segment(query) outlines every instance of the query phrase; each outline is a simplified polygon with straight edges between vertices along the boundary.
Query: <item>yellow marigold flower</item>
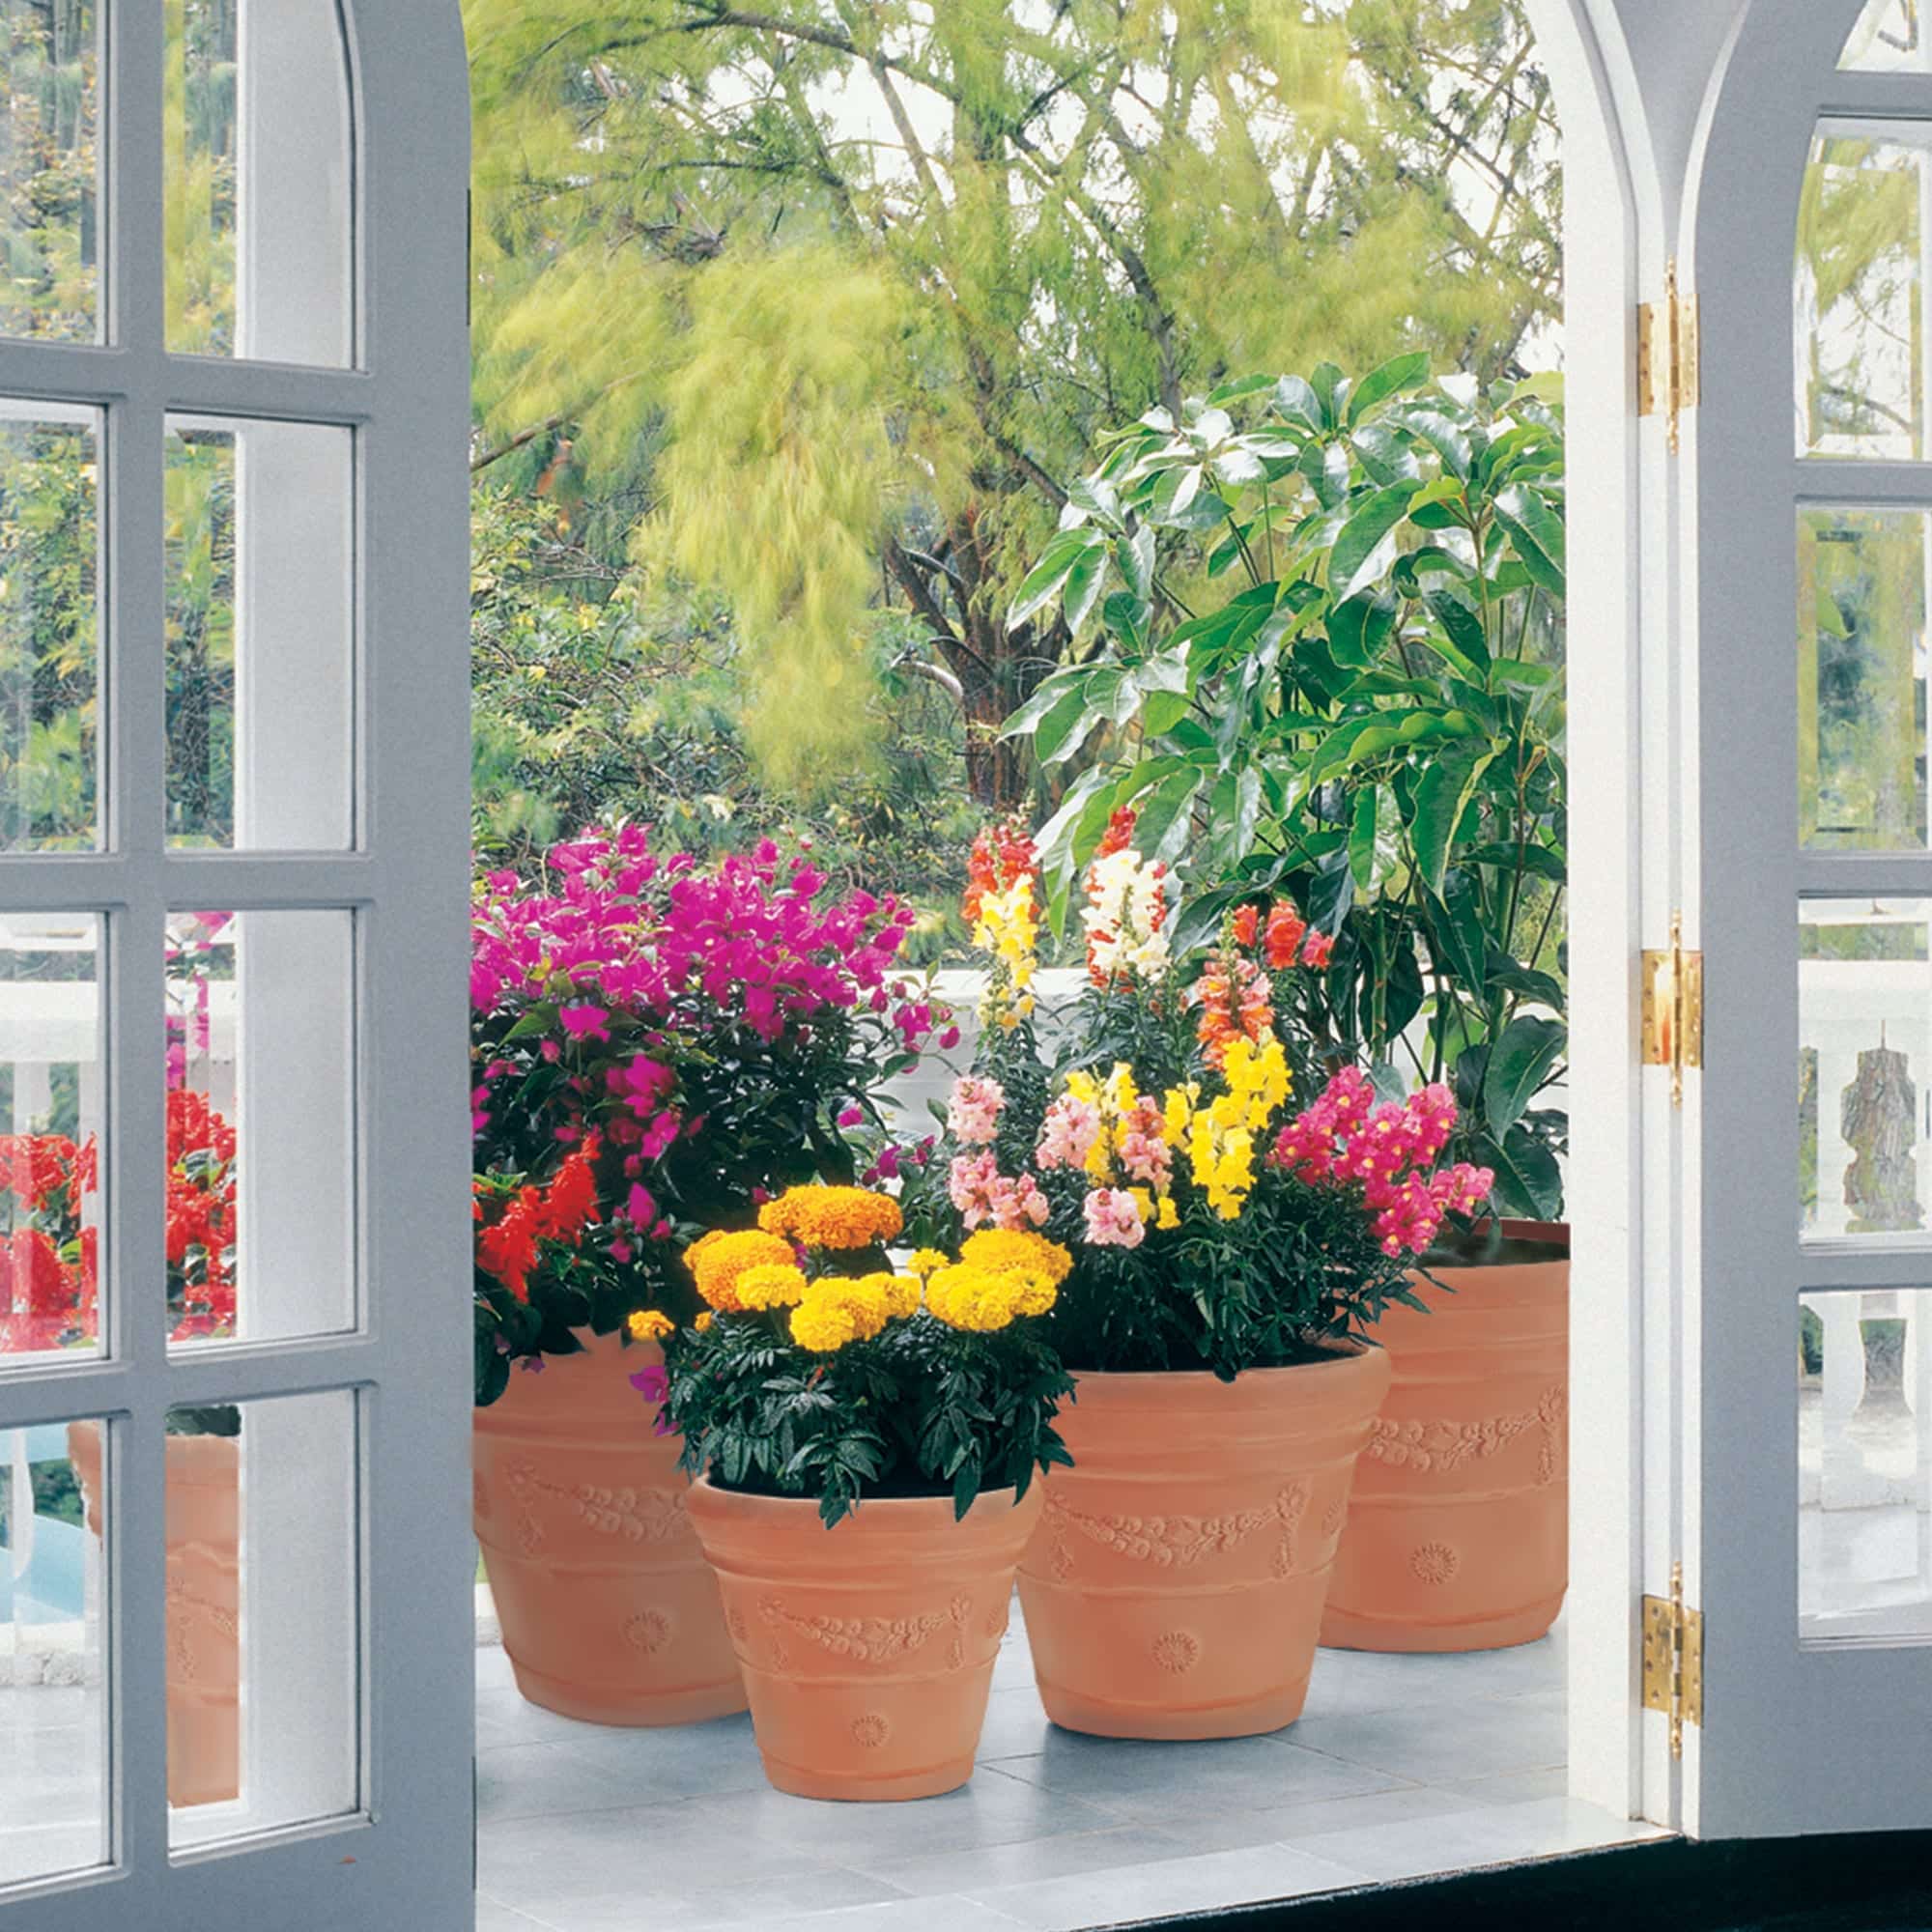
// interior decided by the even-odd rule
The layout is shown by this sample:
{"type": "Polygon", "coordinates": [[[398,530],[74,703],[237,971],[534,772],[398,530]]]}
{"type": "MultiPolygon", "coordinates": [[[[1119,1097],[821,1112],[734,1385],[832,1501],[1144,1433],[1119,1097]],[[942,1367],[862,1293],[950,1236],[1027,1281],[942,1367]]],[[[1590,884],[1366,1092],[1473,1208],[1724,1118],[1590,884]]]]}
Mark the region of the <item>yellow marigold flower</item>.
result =
{"type": "Polygon", "coordinates": [[[811,1249],[857,1251],[892,1238],[900,1233],[904,1222],[897,1203],[890,1196],[855,1186],[810,1185],[794,1187],[759,1209],[759,1227],[772,1235],[788,1235],[811,1249]]]}
{"type": "Polygon", "coordinates": [[[926,1307],[950,1327],[968,1332],[994,1332],[1009,1326],[1026,1293],[1018,1271],[993,1271],[961,1264],[939,1271],[926,1285],[926,1307]]]}
{"type": "Polygon", "coordinates": [[[801,1347],[817,1353],[834,1353],[857,1338],[857,1325],[850,1312],[842,1306],[823,1296],[810,1295],[791,1311],[789,1323],[792,1337],[801,1347]]]}
{"type": "Polygon", "coordinates": [[[1033,1231],[983,1229],[968,1236],[961,1248],[960,1261],[973,1266],[993,1271],[1010,1268],[1024,1268],[1043,1273],[1057,1289],[1072,1269],[1074,1257],[1067,1248],[1033,1231]]]}
{"type": "Polygon", "coordinates": [[[700,1294],[710,1307],[721,1312],[739,1312],[746,1306],[737,1292],[737,1281],[746,1270],[762,1265],[794,1265],[796,1258],[790,1243],[766,1231],[751,1230],[728,1233],[713,1232],[685,1251],[700,1294]]]}
{"type": "Polygon", "coordinates": [[[657,1310],[632,1312],[628,1319],[628,1330],[632,1339],[640,1342],[662,1341],[675,1332],[675,1324],[668,1317],[657,1310]]]}
{"type": "Polygon", "coordinates": [[[917,1312],[923,1301],[923,1284],[916,1275],[880,1272],[862,1277],[856,1285],[867,1291],[875,1291],[884,1297],[888,1318],[903,1319],[917,1312]]]}
{"type": "Polygon", "coordinates": [[[1030,1267],[1007,1270],[1007,1276],[1014,1291],[1016,1315],[1030,1317],[1044,1315],[1055,1305],[1058,1297],[1058,1285],[1043,1271],[1030,1267]]]}
{"type": "Polygon", "coordinates": [[[715,1319],[713,1311],[707,1308],[699,1313],[694,1324],[696,1331],[700,1333],[707,1332],[713,1325],[715,1319]]]}
{"type": "Polygon", "coordinates": [[[746,1269],[738,1278],[735,1289],[745,1309],[753,1310],[798,1305],[807,1291],[807,1278],[793,1263],[762,1264],[746,1269]]]}
{"type": "Polygon", "coordinates": [[[922,1248],[913,1254],[908,1264],[913,1273],[922,1276],[928,1275],[940,1268],[951,1264],[952,1258],[942,1250],[931,1248],[922,1248]]]}

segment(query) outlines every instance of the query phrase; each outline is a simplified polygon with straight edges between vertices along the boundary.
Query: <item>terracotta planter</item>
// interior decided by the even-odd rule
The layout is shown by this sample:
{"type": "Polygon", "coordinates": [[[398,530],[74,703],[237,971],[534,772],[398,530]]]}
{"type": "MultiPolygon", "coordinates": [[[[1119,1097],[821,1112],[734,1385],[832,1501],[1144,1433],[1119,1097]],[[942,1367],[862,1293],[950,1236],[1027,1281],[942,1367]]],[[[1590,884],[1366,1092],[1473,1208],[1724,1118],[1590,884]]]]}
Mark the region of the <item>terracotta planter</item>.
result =
{"type": "Polygon", "coordinates": [[[1043,1491],[1037,1482],[1016,1507],[1011,1490],[983,1493],[960,1521],[949,1498],[871,1499],[828,1532],[811,1501],[744,1495],[700,1481],[692,1492],[691,1510],[721,1583],[767,1777],[781,1791],[820,1799],[890,1801],[934,1796],[968,1781],[986,1710],[994,1661],[1008,1624],[1015,1565],[1038,1518],[1043,1491]]]}
{"type": "Polygon", "coordinates": [[[630,1376],[663,1360],[656,1348],[587,1336],[582,1354],[547,1357],[541,1373],[513,1372],[502,1399],[474,1412],[473,1520],[507,1652],[524,1697],[572,1719],[618,1726],[671,1725],[742,1712],[746,1699],[713,1579],[687,1514],[688,1478],[676,1468],[680,1440],[654,1435],[655,1409],[631,1384],[630,1376]]]}
{"type": "Polygon", "coordinates": [[[1020,1597],[1047,1716],[1062,1727],[1102,1736],[1166,1740],[1223,1738],[1273,1731],[1294,1720],[1305,1700],[1334,1550],[1346,1518],[1353,1469],[1390,1379],[1380,1352],[1354,1346],[1319,1364],[1251,1372],[1227,1384],[1207,1374],[1083,1375],[1056,1423],[1075,1461],[1050,1476],[1044,1516],[1020,1568],[1020,1597]]]}
{"type": "MultiPolygon", "coordinates": [[[[169,1804],[180,1808],[234,1801],[241,1792],[240,1644],[240,1464],[237,1439],[213,1436],[170,1436],[165,1449],[166,1743],[169,1804]]],[[[101,1528],[101,1443],[99,1424],[84,1421],[68,1426],[69,1452],[83,1492],[89,1526],[99,1536],[101,1528]]]]}
{"type": "Polygon", "coordinates": [[[1392,1391],[1361,1463],[1351,1513],[1337,1563],[1321,1640],[1330,1646],[1393,1652],[1458,1652],[1525,1644],[1546,1634],[1564,1602],[1568,1562],[1568,1230],[1511,1222],[1504,1234],[1546,1243],[1549,1259],[1435,1270],[1451,1295],[1416,1282],[1432,1313],[1392,1307],[1377,1331],[1395,1370],[1392,1391]]]}

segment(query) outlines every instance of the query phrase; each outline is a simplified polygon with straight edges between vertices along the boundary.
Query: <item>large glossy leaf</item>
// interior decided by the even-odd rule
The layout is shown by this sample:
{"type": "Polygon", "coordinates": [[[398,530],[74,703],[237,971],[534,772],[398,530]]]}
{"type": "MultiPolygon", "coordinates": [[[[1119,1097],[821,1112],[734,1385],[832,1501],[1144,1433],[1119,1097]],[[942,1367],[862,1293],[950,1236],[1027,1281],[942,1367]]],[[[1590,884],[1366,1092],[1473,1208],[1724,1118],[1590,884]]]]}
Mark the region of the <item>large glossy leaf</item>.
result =
{"type": "Polygon", "coordinates": [[[1426,383],[1430,372],[1430,357],[1426,352],[1412,352],[1390,359],[1361,379],[1350,397],[1347,414],[1350,425],[1357,424],[1368,412],[1394,395],[1426,383]]]}
{"type": "Polygon", "coordinates": [[[1418,410],[1406,414],[1406,425],[1439,454],[1446,470],[1464,483],[1471,477],[1473,455],[1469,439],[1461,427],[1447,416],[1435,411],[1418,410]]]}
{"type": "Polygon", "coordinates": [[[1006,722],[1001,734],[1005,738],[1023,736],[1034,730],[1050,711],[1061,702],[1070,690],[1083,690],[1093,673],[1088,668],[1062,669],[1049,675],[1023,704],[1006,722]]]}
{"type": "Polygon", "coordinates": [[[1454,849],[1455,835],[1482,777],[1496,755],[1493,750],[1477,740],[1446,745],[1430,762],[1415,786],[1415,810],[1411,832],[1419,872],[1430,891],[1438,895],[1444,890],[1445,876],[1454,849]]]}
{"type": "Polygon", "coordinates": [[[1366,786],[1356,793],[1353,803],[1349,848],[1350,868],[1358,895],[1365,898],[1372,896],[1379,880],[1378,862],[1378,811],[1386,788],[1378,786],[1366,786]]]}
{"type": "Polygon", "coordinates": [[[1472,679],[1479,682],[1486,678],[1491,665],[1491,653],[1480,616],[1458,597],[1446,589],[1427,592],[1424,601],[1472,679]]]}
{"type": "Polygon", "coordinates": [[[1103,547],[1096,547],[1087,552],[1075,561],[1066,578],[1063,593],[1065,617],[1069,631],[1077,638],[1085,627],[1097,602],[1107,572],[1109,552],[1103,547]]]}
{"type": "Polygon", "coordinates": [[[1325,426],[1321,405],[1310,384],[1299,376],[1289,375],[1281,377],[1275,386],[1273,405],[1279,415],[1319,435],[1325,426]]]}
{"type": "Polygon", "coordinates": [[[1490,1167],[1496,1177],[1490,1208],[1500,1216],[1535,1220],[1552,1220],[1560,1217],[1563,1202],[1561,1170],[1548,1149],[1520,1124],[1499,1143],[1490,1135],[1477,1135],[1472,1148],[1472,1157],[1478,1165],[1490,1167]]]}
{"type": "Polygon", "coordinates": [[[1483,984],[1487,945],[1480,895],[1474,879],[1459,868],[1448,873],[1440,895],[1427,900],[1427,922],[1437,972],[1445,969],[1461,986],[1473,991],[1483,984]]]}
{"type": "Polygon", "coordinates": [[[1504,1134],[1518,1122],[1561,1057],[1567,1044],[1567,1029],[1560,1021],[1524,1015],[1514,1019],[1491,1048],[1484,1076],[1483,1106],[1486,1125],[1492,1136],[1504,1134]]]}
{"type": "Polygon", "coordinates": [[[1376,490],[1352,509],[1336,539],[1328,563],[1328,585],[1335,603],[1342,604],[1370,587],[1384,574],[1393,555],[1383,556],[1383,547],[1406,515],[1415,493],[1406,484],[1376,490]]]}
{"type": "Polygon", "coordinates": [[[1060,531],[1046,546],[1038,562],[1023,581],[1008,614],[1008,629],[1014,632],[1055,600],[1062,590],[1077,562],[1096,547],[1105,547],[1105,535],[1090,526],[1060,531]]]}
{"type": "Polygon", "coordinates": [[[1079,748],[1099,719],[1099,713],[1091,707],[1085,690],[1068,690],[1041,718],[1034,733],[1035,753],[1042,765],[1051,765],[1079,748]]]}
{"type": "Polygon", "coordinates": [[[1338,665],[1350,668],[1366,668],[1378,661],[1394,629],[1398,613],[1396,598],[1384,588],[1339,605],[1330,611],[1326,628],[1331,652],[1338,665]]]}

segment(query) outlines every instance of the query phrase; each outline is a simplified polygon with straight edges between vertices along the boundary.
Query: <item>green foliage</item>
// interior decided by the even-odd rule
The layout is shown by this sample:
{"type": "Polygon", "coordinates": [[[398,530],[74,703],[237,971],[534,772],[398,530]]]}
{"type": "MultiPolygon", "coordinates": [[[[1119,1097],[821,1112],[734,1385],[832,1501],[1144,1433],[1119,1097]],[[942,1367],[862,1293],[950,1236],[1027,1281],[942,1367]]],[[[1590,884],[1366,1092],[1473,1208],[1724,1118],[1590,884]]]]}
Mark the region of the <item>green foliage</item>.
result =
{"type": "Polygon", "coordinates": [[[742,11],[725,0],[467,0],[477,117],[477,461],[518,489],[572,493],[636,541],[641,566],[713,588],[733,607],[756,685],[747,736],[764,768],[784,784],[844,775],[866,759],[870,670],[891,610],[895,661],[949,696],[965,735],[967,787],[981,803],[1021,804],[1035,783],[1020,745],[997,742],[999,724],[1068,652],[1064,624],[1009,625],[1008,600],[1063,507],[1063,484],[1101,427],[1216,383],[1228,369],[1332,355],[1361,364],[1412,346],[1493,381],[1535,356],[1559,312],[1559,186],[1548,92],[1516,0],[1187,0],[1180,6],[1037,10],[1006,0],[896,1],[742,11]]]}
{"type": "Polygon", "coordinates": [[[813,1355],[789,1340],[781,1312],[762,1317],[719,1317],[703,1331],[689,1331],[669,1345],[670,1383],[666,1414],[685,1438],[682,1466],[734,1491],[814,1499],[828,1528],[871,1496],[951,1496],[961,1518],[982,1491],[1012,1488],[1023,1497],[1037,1470],[1071,1462],[1052,1425],[1060,1403],[1073,1386],[1037,1321],[1021,1321],[994,1333],[962,1333],[922,1311],[826,1355],[813,1355]]]}
{"type": "Polygon", "coordinates": [[[99,60],[95,9],[89,0],[14,0],[0,20],[0,109],[7,121],[6,152],[0,159],[0,334],[91,342],[99,330],[99,60]]]}
{"type": "Polygon", "coordinates": [[[1300,1011],[1327,1065],[1374,1060],[1386,1078],[1451,1079],[1464,1118],[1457,1152],[1495,1171],[1502,1210],[1546,1219],[1559,1208],[1562,1115],[1534,1103],[1562,1074],[1566,1042],[1560,916],[1566,873],[1562,678],[1555,652],[1565,588],[1561,414],[1548,383],[1429,382],[1427,357],[1413,353],[1352,382],[1328,363],[1309,377],[1247,378],[1104,440],[1105,460],[1073,490],[1064,524],[1024,582],[1016,609],[1054,609],[1084,646],[1080,660],[1051,676],[1008,726],[1051,765],[1086,746],[1092,762],[1039,839],[1056,919],[1116,810],[1136,807],[1139,842],[1197,886],[1174,937],[1179,952],[1214,932],[1233,906],[1287,892],[1336,943],[1332,962],[1300,1011]]]}
{"type": "Polygon", "coordinates": [[[21,424],[0,432],[0,849],[84,849],[95,843],[99,717],[99,484],[94,437],[78,426],[21,424]]]}
{"type": "MultiPolygon", "coordinates": [[[[838,881],[926,904],[948,899],[977,819],[959,785],[960,736],[956,714],[939,689],[894,668],[905,625],[887,625],[869,650],[864,704],[872,752],[835,786],[805,799],[774,784],[753,756],[745,721],[759,701],[729,610],[720,598],[675,582],[648,587],[618,554],[600,552],[598,519],[549,496],[532,500],[486,485],[476,490],[472,585],[473,815],[476,847],[492,861],[529,872],[547,845],[592,823],[620,818],[654,825],[664,844],[708,857],[772,836],[790,846],[808,842],[815,861],[838,881]]],[[[917,962],[938,955],[954,938],[937,916],[916,928],[907,955],[917,962]]]]}

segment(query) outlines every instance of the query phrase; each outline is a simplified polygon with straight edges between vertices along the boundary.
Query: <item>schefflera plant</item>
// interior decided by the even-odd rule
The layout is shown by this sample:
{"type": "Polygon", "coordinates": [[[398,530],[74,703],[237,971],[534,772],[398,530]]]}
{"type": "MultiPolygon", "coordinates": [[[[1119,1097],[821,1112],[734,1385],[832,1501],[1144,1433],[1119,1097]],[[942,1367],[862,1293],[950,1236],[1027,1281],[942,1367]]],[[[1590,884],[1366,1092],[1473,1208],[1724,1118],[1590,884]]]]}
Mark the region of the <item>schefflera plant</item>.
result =
{"type": "Polygon", "coordinates": [[[1488,388],[1455,374],[1432,381],[1427,356],[1415,353],[1352,381],[1330,364],[1302,377],[1249,376],[1187,405],[1181,421],[1157,409],[1105,440],[1099,466],[1071,486],[1062,526],[1014,598],[1014,623],[1056,609],[1074,639],[1073,661],[1048,677],[1006,729],[1030,739],[1046,771],[1084,762],[1039,838],[1049,912],[1056,920],[1116,810],[1134,807],[1143,849],[1174,866],[1191,889],[1174,943],[1185,952],[1238,907],[1289,895],[1336,945],[1326,969],[1304,989],[1299,1019],[1331,1067],[1366,1059],[1385,1091],[1446,1080],[1462,1112],[1455,1155],[1495,1171],[1495,1210],[1540,1220],[1559,1215],[1567,1118],[1547,1091],[1562,1082],[1567,1047],[1564,922],[1567,825],[1561,639],[1565,594],[1564,425],[1553,378],[1488,388]]]}

